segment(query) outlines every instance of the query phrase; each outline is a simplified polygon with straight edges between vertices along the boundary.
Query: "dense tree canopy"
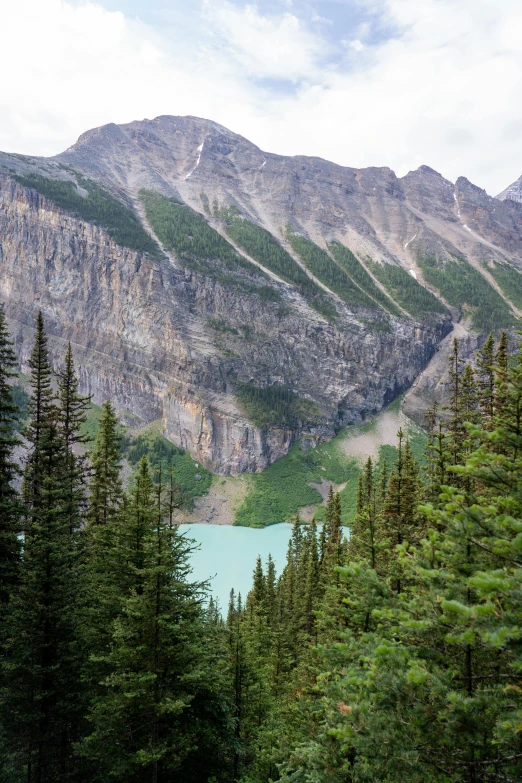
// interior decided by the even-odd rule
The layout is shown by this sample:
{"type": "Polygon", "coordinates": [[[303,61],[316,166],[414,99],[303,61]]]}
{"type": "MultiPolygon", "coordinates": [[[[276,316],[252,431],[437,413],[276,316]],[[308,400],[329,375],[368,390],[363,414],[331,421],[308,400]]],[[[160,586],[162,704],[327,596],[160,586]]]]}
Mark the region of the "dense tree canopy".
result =
{"type": "Polygon", "coordinates": [[[284,567],[278,577],[272,558],[254,563],[252,588],[246,597],[231,593],[226,619],[210,597],[207,585],[190,579],[191,544],[175,525],[179,494],[172,471],[142,455],[128,488],[122,477],[121,438],[114,407],[104,404],[95,443],[88,443],[82,428],[89,399],[81,397],[70,347],[58,372],[52,368],[41,314],[30,359],[31,389],[21,471],[15,458],[20,426],[13,390],[16,360],[0,308],[0,783],[142,783],[371,783],[516,783],[522,776],[522,352],[510,360],[506,335],[488,339],[471,364],[462,361],[457,340],[451,354],[445,409],[430,409],[426,468],[419,469],[407,437],[399,430],[397,460],[390,469],[369,459],[360,471],[356,514],[347,539],[341,526],[341,497],[330,486],[324,524],[294,522],[284,567]]]}

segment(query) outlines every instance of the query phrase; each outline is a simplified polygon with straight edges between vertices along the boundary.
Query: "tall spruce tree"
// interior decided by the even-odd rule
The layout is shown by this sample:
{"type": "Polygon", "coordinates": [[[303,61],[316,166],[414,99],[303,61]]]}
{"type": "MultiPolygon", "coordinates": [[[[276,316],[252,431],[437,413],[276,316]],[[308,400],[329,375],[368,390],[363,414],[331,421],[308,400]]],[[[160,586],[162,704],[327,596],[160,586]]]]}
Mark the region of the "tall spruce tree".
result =
{"type": "Polygon", "coordinates": [[[83,752],[97,764],[102,781],[112,776],[125,783],[140,783],[145,780],[164,783],[179,780],[195,783],[223,773],[228,757],[231,726],[222,669],[213,635],[219,628],[207,622],[207,613],[202,604],[206,596],[206,585],[188,582],[190,567],[187,561],[193,545],[168,524],[158,503],[147,460],[142,458],[115,544],[121,561],[119,592],[122,597],[121,609],[112,626],[112,639],[105,654],[107,674],[100,690],[95,696],[91,716],[93,731],[83,745],[83,752]]]}
{"type": "Polygon", "coordinates": [[[30,444],[24,476],[25,504],[25,522],[23,556],[19,580],[13,592],[8,620],[6,682],[2,707],[9,714],[8,747],[13,767],[25,772],[27,782],[44,783],[78,780],[78,768],[73,755],[73,746],[79,737],[81,716],[80,659],[77,642],[76,616],[78,591],[78,544],[76,535],[70,530],[66,485],[67,450],[63,439],[52,388],[52,374],[41,312],[37,320],[36,338],[30,361],[32,396],[29,407],[30,419],[26,434],[30,444]]]}
{"type": "Polygon", "coordinates": [[[110,402],[106,401],[103,405],[98,427],[97,435],[91,456],[92,466],[92,476],[90,484],[90,499],[88,517],[90,525],[105,525],[119,516],[122,502],[122,486],[120,474],[121,463],[119,427],[115,411],[110,402]]]}
{"type": "Polygon", "coordinates": [[[19,496],[14,486],[14,482],[19,470],[14,460],[14,450],[18,443],[17,428],[19,421],[19,411],[13,400],[11,382],[15,376],[16,358],[7,329],[3,307],[0,305],[0,625],[4,622],[3,609],[8,601],[17,577],[20,560],[20,516],[21,512],[19,496]]]}
{"type": "Polygon", "coordinates": [[[89,436],[82,432],[82,425],[86,422],[88,408],[91,398],[80,396],[78,390],[78,379],[75,368],[71,345],[69,342],[65,358],[64,367],[57,375],[58,391],[58,422],[60,435],[64,443],[66,460],[65,469],[65,480],[67,513],[71,533],[81,526],[86,505],[85,485],[86,471],[86,456],[79,451],[91,440],[89,436]]]}

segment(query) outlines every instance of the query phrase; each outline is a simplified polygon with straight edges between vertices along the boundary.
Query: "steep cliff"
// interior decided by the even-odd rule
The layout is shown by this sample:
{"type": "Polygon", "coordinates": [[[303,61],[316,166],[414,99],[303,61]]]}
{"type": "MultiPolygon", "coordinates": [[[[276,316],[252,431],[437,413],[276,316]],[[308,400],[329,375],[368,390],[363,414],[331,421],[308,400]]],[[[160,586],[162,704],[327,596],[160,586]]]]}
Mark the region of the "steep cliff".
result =
{"type": "MultiPolygon", "coordinates": [[[[161,417],[166,435],[216,472],[259,471],[288,451],[297,436],[313,443],[331,437],[339,426],[362,420],[411,385],[451,328],[451,316],[476,318],[480,309],[495,312],[495,326],[510,326],[518,310],[505,286],[492,277],[500,264],[518,277],[522,264],[521,204],[495,201],[463,179],[453,185],[425,166],[400,180],[388,169],[349,170],[318,159],[270,155],[215,123],[195,118],[162,117],[125,126],[110,125],[84,134],[70,150],[50,160],[0,154],[0,295],[14,332],[22,368],[26,368],[36,310],[44,311],[54,359],[58,364],[70,339],[80,365],[83,390],[149,422],[161,417]],[[478,276],[482,298],[471,301],[443,292],[446,269],[451,279],[478,276]]],[[[478,318],[474,331],[485,331],[478,318]]]]}

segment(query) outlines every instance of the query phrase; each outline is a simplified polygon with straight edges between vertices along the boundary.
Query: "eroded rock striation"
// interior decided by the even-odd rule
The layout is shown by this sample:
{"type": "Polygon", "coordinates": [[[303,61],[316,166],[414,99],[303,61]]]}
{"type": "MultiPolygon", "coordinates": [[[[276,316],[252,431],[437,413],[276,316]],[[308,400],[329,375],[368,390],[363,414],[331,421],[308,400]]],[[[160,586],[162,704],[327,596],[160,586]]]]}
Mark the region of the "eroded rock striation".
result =
{"type": "MultiPolygon", "coordinates": [[[[424,278],[421,258],[462,259],[482,273],[482,265],[503,263],[522,270],[521,204],[495,201],[466,180],[453,185],[425,166],[399,180],[390,169],[349,169],[315,158],[288,158],[262,152],[255,145],[212,122],[195,118],[164,117],[123,126],[109,125],[84,134],[71,149],[54,158],[44,159],[0,154],[0,294],[14,335],[22,369],[26,371],[37,310],[43,310],[54,362],[59,365],[70,340],[80,368],[82,390],[148,422],[162,418],[165,435],[215,472],[259,471],[286,453],[298,437],[313,443],[332,437],[338,427],[363,420],[412,384],[452,328],[451,320],[467,314],[424,278]],[[105,222],[64,201],[64,196],[114,198],[152,239],[156,250],[139,250],[142,238],[111,231],[112,212],[105,222]],[[182,237],[174,216],[186,208],[192,222],[201,220],[237,249],[188,251],[186,243],[197,240],[191,227],[182,237]],[[258,232],[254,255],[239,245],[229,227],[241,221],[265,230],[285,253],[287,268],[277,266],[258,232]],[[261,395],[261,412],[244,403],[240,390],[282,389],[294,406],[292,415],[277,417],[261,395]],[[144,191],[165,196],[165,216],[148,211],[144,191]],[[335,241],[351,251],[347,264],[333,253],[335,241]],[[418,297],[426,288],[435,294],[430,301],[418,297]],[[58,195],[44,183],[61,182],[58,195]],[[292,239],[307,240],[305,251],[292,239]],[[306,284],[295,282],[303,272],[306,284]]],[[[498,294],[510,313],[517,310],[506,291],[498,294]]]]}

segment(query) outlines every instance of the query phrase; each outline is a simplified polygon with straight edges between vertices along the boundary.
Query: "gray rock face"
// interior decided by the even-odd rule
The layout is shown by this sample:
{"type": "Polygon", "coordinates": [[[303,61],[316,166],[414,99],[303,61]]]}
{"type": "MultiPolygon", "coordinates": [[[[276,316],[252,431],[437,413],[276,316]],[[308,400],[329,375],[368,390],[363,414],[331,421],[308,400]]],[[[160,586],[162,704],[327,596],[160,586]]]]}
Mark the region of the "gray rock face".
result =
{"type": "Polygon", "coordinates": [[[509,186],[496,197],[497,199],[505,201],[506,200],[522,203],[522,176],[509,186]]]}
{"type": "MultiPolygon", "coordinates": [[[[171,252],[162,261],[117,245],[105,230],[60,209],[38,193],[17,183],[11,175],[31,172],[72,182],[75,171],[95,181],[136,211],[147,227],[139,197],[141,187],[176,197],[204,215],[204,202],[236,207],[242,215],[269,230],[287,250],[285,228],[288,224],[323,248],[332,240],[341,241],[360,257],[399,265],[422,278],[415,261],[417,252],[464,255],[470,258],[498,258],[522,267],[522,205],[494,200],[463,178],[454,185],[426,166],[399,179],[387,168],[347,169],[320,159],[271,155],[213,122],[190,117],[161,117],[121,126],[112,124],[86,133],[66,152],[49,160],[0,154],[0,293],[14,334],[22,369],[27,369],[36,312],[43,310],[54,361],[60,364],[68,341],[72,341],[84,390],[147,422],[162,417],[165,435],[215,472],[259,471],[287,452],[296,438],[305,435],[312,443],[331,437],[339,426],[358,421],[379,410],[415,380],[451,328],[449,316],[399,318],[354,308],[332,295],[339,315],[332,324],[310,308],[294,287],[275,278],[260,280],[277,291],[281,301],[265,301],[256,294],[256,271],[239,272],[237,281],[226,281],[190,269],[171,252]],[[302,421],[290,429],[256,426],[237,403],[238,382],[263,387],[280,384],[313,403],[319,413],[313,424],[302,421]]],[[[205,217],[219,231],[224,230],[213,217],[205,217]]]]}

